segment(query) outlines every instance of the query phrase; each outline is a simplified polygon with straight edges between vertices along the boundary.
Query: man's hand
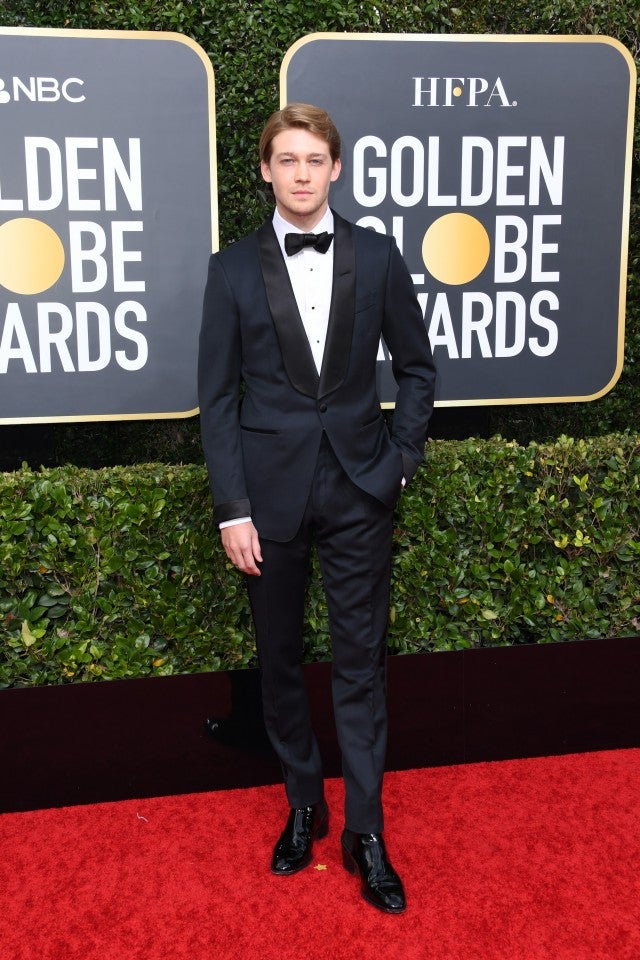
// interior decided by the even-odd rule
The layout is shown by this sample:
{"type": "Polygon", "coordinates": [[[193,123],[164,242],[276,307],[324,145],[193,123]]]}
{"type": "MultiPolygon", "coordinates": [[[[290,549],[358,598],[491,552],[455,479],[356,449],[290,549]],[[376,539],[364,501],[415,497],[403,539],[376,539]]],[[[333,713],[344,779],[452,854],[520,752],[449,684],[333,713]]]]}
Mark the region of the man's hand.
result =
{"type": "Polygon", "coordinates": [[[262,558],[259,540],[256,529],[251,521],[240,523],[225,527],[221,531],[222,544],[229,559],[238,569],[248,575],[259,576],[260,572],[257,566],[257,562],[262,562],[262,558]]]}

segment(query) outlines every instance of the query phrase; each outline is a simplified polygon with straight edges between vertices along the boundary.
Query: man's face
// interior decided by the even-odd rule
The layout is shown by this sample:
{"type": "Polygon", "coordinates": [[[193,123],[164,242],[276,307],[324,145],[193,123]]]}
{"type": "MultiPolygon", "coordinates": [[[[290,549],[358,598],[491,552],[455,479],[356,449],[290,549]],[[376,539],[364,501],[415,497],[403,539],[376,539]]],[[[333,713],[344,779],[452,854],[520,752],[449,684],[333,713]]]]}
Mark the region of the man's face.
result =
{"type": "Polygon", "coordinates": [[[327,209],[330,184],[338,178],[341,167],[340,160],[332,161],[327,143],[319,137],[302,128],[290,128],[279,133],[273,138],[270,161],[261,163],[262,175],[265,181],[272,184],[279,212],[287,221],[305,231],[311,230],[320,220],[327,209]]]}

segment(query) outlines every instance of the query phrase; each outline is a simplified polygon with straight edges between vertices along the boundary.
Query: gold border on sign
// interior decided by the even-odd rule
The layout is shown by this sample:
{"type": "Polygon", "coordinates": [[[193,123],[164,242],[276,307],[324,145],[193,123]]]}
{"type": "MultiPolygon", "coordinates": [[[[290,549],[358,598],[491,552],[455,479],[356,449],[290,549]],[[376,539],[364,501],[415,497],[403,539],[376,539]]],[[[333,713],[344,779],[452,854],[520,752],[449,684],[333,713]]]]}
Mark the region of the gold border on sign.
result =
{"type": "MultiPolygon", "coordinates": [[[[559,43],[600,44],[614,47],[623,57],[629,70],[629,91],[627,117],[627,127],[621,238],[617,354],[616,366],[612,377],[608,384],[594,394],[582,396],[562,396],[435,401],[435,407],[491,406],[579,402],[593,401],[605,395],[615,386],[622,372],[624,361],[624,334],[625,330],[631,178],[635,99],[634,94],[637,75],[636,65],[629,50],[616,38],[598,35],[559,35],[555,36],[508,34],[409,34],[341,33],[319,32],[303,36],[288,49],[283,59],[280,72],[280,108],[288,103],[287,88],[287,72],[292,59],[303,46],[317,40],[348,40],[382,42],[394,41],[444,43],[460,42],[553,44],[559,43]]],[[[380,407],[393,410],[396,402],[383,402],[380,407]]]]}
{"type": "MultiPolygon", "coordinates": [[[[176,32],[164,31],[140,31],[18,27],[0,27],[0,35],[30,36],[37,37],[43,36],[87,39],[173,41],[191,48],[204,65],[207,82],[207,94],[209,133],[210,205],[212,252],[219,250],[219,233],[217,191],[217,153],[215,99],[215,78],[211,61],[202,47],[190,37],[176,32]]],[[[199,407],[187,411],[123,414],[76,415],[5,418],[0,417],[0,425],[11,425],[45,423],[95,422],[166,419],[185,419],[199,414],[199,407]]]]}

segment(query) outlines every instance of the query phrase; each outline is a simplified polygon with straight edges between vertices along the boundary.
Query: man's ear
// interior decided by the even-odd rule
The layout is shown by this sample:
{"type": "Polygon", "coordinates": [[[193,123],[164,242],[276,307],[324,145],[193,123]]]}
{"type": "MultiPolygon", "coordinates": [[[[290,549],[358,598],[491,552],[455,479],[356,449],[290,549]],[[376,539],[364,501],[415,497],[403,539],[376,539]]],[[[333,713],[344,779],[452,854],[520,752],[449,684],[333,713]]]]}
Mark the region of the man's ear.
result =
{"type": "Polygon", "coordinates": [[[272,178],[268,162],[262,161],[260,167],[262,176],[266,183],[272,183],[272,178]]]}
{"type": "Polygon", "coordinates": [[[335,182],[338,178],[340,174],[341,170],[341,162],[340,157],[333,162],[333,165],[330,180],[331,182],[335,182]]]}

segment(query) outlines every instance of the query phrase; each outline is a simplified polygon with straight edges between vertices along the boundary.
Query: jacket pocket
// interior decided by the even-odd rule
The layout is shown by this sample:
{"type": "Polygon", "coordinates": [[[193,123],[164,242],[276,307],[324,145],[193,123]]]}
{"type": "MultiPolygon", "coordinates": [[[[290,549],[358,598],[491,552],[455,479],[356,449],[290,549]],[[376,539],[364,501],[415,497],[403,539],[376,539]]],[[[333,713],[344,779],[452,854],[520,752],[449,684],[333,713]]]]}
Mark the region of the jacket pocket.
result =
{"type": "Polygon", "coordinates": [[[364,428],[378,423],[384,419],[380,410],[374,417],[370,418],[363,422],[361,426],[364,428]]]}
{"type": "Polygon", "coordinates": [[[281,432],[280,430],[273,429],[252,427],[241,425],[241,430],[248,433],[252,433],[262,435],[278,436],[281,432]]]}

